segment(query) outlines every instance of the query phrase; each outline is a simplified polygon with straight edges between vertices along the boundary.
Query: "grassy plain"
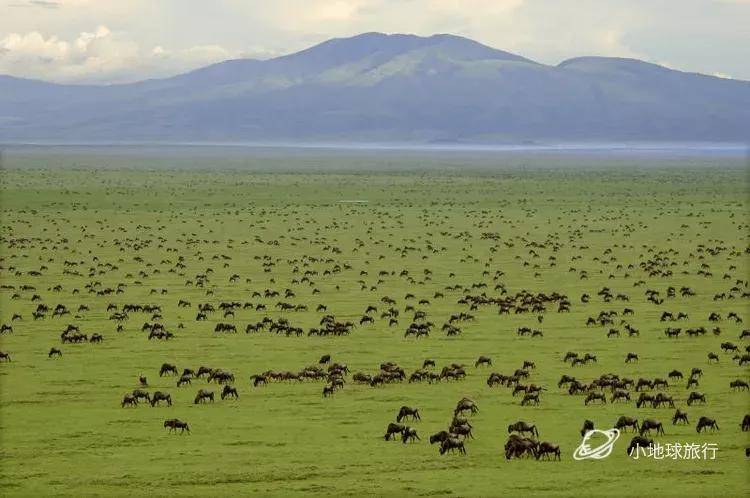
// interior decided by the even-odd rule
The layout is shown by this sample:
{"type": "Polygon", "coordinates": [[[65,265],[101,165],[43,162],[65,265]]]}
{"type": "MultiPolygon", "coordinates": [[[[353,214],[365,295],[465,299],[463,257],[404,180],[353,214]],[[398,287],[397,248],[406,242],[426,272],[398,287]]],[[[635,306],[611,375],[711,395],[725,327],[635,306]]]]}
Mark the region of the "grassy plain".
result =
{"type": "Polygon", "coordinates": [[[139,158],[141,169],[92,169],[101,158],[90,156],[57,169],[54,157],[24,159],[23,168],[1,170],[2,266],[0,295],[0,322],[12,324],[14,332],[0,336],[0,349],[12,355],[12,362],[0,364],[0,494],[8,496],[61,495],[292,495],[619,496],[747,496],[749,433],[740,432],[740,419],[750,410],[748,392],[730,392],[729,381],[748,378],[748,370],[718,348],[724,340],[746,347],[737,335],[748,326],[748,300],[730,288],[748,291],[748,173],[745,167],[695,167],[521,168],[458,168],[454,158],[443,168],[419,169],[419,158],[409,157],[412,172],[368,171],[366,158],[349,171],[343,158],[331,158],[336,170],[271,173],[240,168],[215,170],[207,159],[203,169],[148,169],[148,160],[139,158]],[[636,408],[634,403],[584,406],[583,398],[556,388],[565,372],[587,382],[608,371],[634,379],[664,377],[675,367],[687,375],[693,366],[705,370],[698,390],[707,394],[708,404],[687,407],[684,381],[667,390],[690,416],[690,426],[672,426],[672,409],[636,408]],[[350,382],[330,399],[321,397],[322,382],[276,383],[253,389],[248,376],[270,369],[298,371],[327,352],[355,372],[376,373],[381,362],[395,361],[410,373],[431,357],[440,367],[453,362],[468,364],[465,381],[364,386],[350,382]],[[584,418],[608,429],[620,415],[659,418],[666,426],[659,442],[717,443],[716,461],[630,460],[625,450],[631,434],[622,435],[609,459],[573,461],[584,418]],[[465,293],[500,296],[499,283],[511,294],[522,291],[566,294],[572,302],[570,314],[548,309],[540,325],[535,314],[499,315],[495,306],[480,307],[458,337],[447,337],[439,329],[449,316],[469,308],[456,302],[465,293]],[[244,334],[245,324],[282,316],[306,330],[319,324],[321,302],[340,320],[358,321],[369,304],[383,310],[382,296],[394,297],[402,315],[396,328],[379,318],[344,337],[285,337],[267,332],[244,334]],[[205,365],[234,372],[240,398],[196,406],[191,401],[204,380],[177,389],[174,377],[158,377],[162,362],[193,368],[205,365]],[[561,444],[563,461],[504,460],[506,425],[519,420],[536,423],[542,439],[561,444]],[[439,456],[428,435],[446,428],[458,398],[474,398],[481,410],[471,418],[476,439],[467,442],[468,455],[439,456]],[[489,388],[484,382],[491,371],[510,374],[527,359],[537,362],[530,381],[547,387],[539,407],[522,407],[507,388],[489,388]],[[133,312],[119,334],[105,307],[111,303],[160,304],[165,326],[177,336],[169,342],[149,341],[140,327],[151,315],[133,312]],[[423,441],[416,444],[383,441],[382,434],[402,404],[419,407],[423,421],[413,423],[423,441]],[[626,320],[640,330],[640,337],[605,338],[608,328],[584,326],[587,317],[628,306],[636,312],[626,320]],[[151,390],[169,391],[175,406],[120,408],[121,396],[138,386],[138,374],[147,375],[151,390]],[[747,323],[720,322],[721,336],[665,338],[665,326],[714,328],[707,319],[710,312],[737,312],[747,323]],[[214,313],[204,322],[194,321],[198,303],[265,302],[267,311],[237,310],[235,319],[214,313]],[[410,303],[437,325],[427,339],[404,338],[410,303]],[[69,322],[104,336],[103,344],[60,345],[60,333],[69,322]],[[38,303],[67,305],[70,316],[31,320],[38,303]],[[560,360],[566,351],[596,353],[599,363],[574,368],[560,360]],[[161,426],[166,417],[189,421],[192,435],[169,435],[161,426]],[[695,423],[701,414],[715,417],[721,431],[696,435],[695,423]],[[672,276],[651,276],[640,264],[660,256],[672,276]],[[103,288],[126,284],[124,293],[98,296],[85,286],[98,280],[103,288]],[[279,312],[273,305],[279,300],[308,305],[308,312],[279,312]],[[688,321],[663,324],[658,317],[664,311],[689,313],[688,321]],[[630,300],[604,302],[597,293],[605,285],[630,300]],[[693,288],[696,296],[666,298],[668,286],[693,288]],[[544,338],[517,337],[520,325],[543,329],[544,338]],[[218,321],[237,324],[238,334],[214,334],[218,321]],[[665,300],[661,306],[646,301],[645,289],[657,289],[665,300]],[[205,288],[184,284],[212,268],[205,288]],[[280,290],[281,298],[252,298],[252,291],[280,290]],[[492,356],[493,367],[473,368],[478,355],[492,356]],[[46,358],[52,346],[63,349],[62,359],[46,358]],[[709,350],[720,354],[718,365],[706,362],[709,350]],[[626,353],[639,354],[640,362],[624,364],[626,353]],[[716,293],[732,293],[735,298],[713,301],[716,293]],[[192,302],[192,308],[177,308],[180,298],[192,302]],[[352,268],[323,275],[337,264],[352,268]],[[309,269],[311,284],[297,283],[309,269]],[[701,263],[709,266],[711,276],[700,275],[701,263]],[[582,293],[593,295],[589,304],[579,300],[582,293]],[[297,296],[283,299],[287,287],[297,296]]]}

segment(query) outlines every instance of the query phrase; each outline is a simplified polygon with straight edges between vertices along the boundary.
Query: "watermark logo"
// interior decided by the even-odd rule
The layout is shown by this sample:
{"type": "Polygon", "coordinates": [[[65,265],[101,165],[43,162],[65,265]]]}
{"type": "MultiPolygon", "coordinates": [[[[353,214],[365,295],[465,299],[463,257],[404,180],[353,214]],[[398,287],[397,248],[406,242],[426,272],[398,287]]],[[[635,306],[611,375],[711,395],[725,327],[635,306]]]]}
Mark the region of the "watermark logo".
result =
{"type": "Polygon", "coordinates": [[[573,454],[573,458],[576,460],[593,459],[598,460],[606,458],[612,453],[614,444],[620,435],[620,431],[614,428],[607,430],[601,430],[595,429],[587,431],[581,444],[576,449],[573,454]],[[596,448],[591,448],[588,443],[591,438],[597,433],[605,436],[608,440],[596,448]]]}
{"type": "Polygon", "coordinates": [[[668,459],[675,460],[715,460],[718,449],[718,445],[714,443],[705,443],[701,444],[693,443],[668,443],[664,444],[654,443],[649,446],[634,446],[630,452],[630,456],[636,460],[641,456],[658,460],[668,459]]]}

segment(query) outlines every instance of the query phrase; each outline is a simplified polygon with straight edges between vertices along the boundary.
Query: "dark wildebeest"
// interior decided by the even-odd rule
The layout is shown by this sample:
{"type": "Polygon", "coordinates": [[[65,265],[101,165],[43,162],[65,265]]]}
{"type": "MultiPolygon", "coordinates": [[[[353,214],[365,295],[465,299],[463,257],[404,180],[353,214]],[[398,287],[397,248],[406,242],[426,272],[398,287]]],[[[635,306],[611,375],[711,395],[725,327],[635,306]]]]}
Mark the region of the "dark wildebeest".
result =
{"type": "Polygon", "coordinates": [[[538,446],[537,450],[536,459],[539,460],[541,456],[546,456],[549,460],[549,455],[553,455],[553,459],[561,460],[561,453],[559,445],[548,442],[541,442],[538,446]]]}
{"type": "Polygon", "coordinates": [[[518,432],[522,434],[526,432],[530,432],[534,436],[539,437],[538,430],[535,425],[527,423],[523,421],[519,421],[515,423],[508,426],[508,432],[509,434],[513,432],[518,432]]]}
{"type": "Polygon", "coordinates": [[[178,373],[176,366],[168,363],[163,363],[161,367],[159,372],[159,376],[161,377],[167,374],[177,375],[178,373]]]}
{"type": "Polygon", "coordinates": [[[231,397],[235,399],[238,399],[238,394],[237,389],[228,385],[225,385],[221,393],[221,398],[222,400],[226,398],[227,397],[231,397]]]}
{"type": "Polygon", "coordinates": [[[131,406],[135,407],[138,403],[138,400],[131,394],[126,394],[123,398],[122,402],[121,403],[121,407],[131,406]]]}
{"type": "Polygon", "coordinates": [[[402,406],[396,418],[398,423],[406,419],[406,417],[410,417],[414,420],[421,420],[421,418],[418,409],[406,406],[402,406]]]}
{"type": "Polygon", "coordinates": [[[442,441],[439,452],[442,456],[447,452],[451,452],[456,449],[458,449],[459,453],[465,455],[466,453],[464,442],[457,438],[449,437],[442,441]]]}
{"type": "Polygon", "coordinates": [[[648,438],[641,436],[634,436],[631,440],[629,445],[627,449],[627,454],[633,457],[634,449],[637,453],[638,448],[644,447],[651,447],[654,443],[653,439],[648,438]]]}
{"type": "Polygon", "coordinates": [[[161,401],[167,401],[168,406],[172,406],[172,402],[171,397],[168,393],[164,393],[160,391],[153,392],[153,395],[151,401],[151,406],[153,407],[157,405],[161,401]]]}
{"type": "Polygon", "coordinates": [[[687,400],[687,405],[690,406],[694,403],[696,402],[700,402],[703,404],[707,403],[706,402],[706,398],[705,394],[698,392],[693,391],[689,395],[689,396],[687,400]]]}
{"type": "Polygon", "coordinates": [[[386,432],[383,438],[387,441],[394,439],[395,441],[395,435],[404,432],[405,426],[401,424],[393,423],[388,424],[386,432]]]}
{"type": "Polygon", "coordinates": [[[594,430],[594,422],[590,420],[586,419],[588,420],[585,420],[582,428],[580,432],[582,437],[588,432],[592,430],[594,430]]]}
{"type": "Polygon", "coordinates": [[[431,435],[429,439],[431,445],[437,442],[441,442],[441,443],[445,440],[450,437],[450,433],[444,430],[432,435],[431,435]]]}
{"type": "Polygon", "coordinates": [[[750,431],[750,414],[746,414],[743,418],[742,422],[741,423],[741,428],[743,432],[750,431]]]}
{"type": "Polygon", "coordinates": [[[410,441],[414,442],[417,440],[421,440],[417,434],[416,429],[409,427],[405,427],[402,433],[402,442],[405,444],[410,441]]]}
{"type": "Polygon", "coordinates": [[[475,367],[479,367],[481,365],[485,365],[492,366],[492,361],[490,357],[486,356],[479,356],[477,360],[475,362],[475,367]]]}
{"type": "Polygon", "coordinates": [[[710,418],[705,416],[701,416],[699,420],[696,427],[696,432],[700,433],[703,429],[711,429],[712,431],[719,430],[718,424],[716,423],[715,419],[710,418]]]}
{"type": "Polygon", "coordinates": [[[194,404],[198,404],[202,402],[205,402],[206,399],[211,400],[209,401],[214,402],[214,394],[212,391],[208,391],[203,389],[200,389],[197,394],[194,400],[194,404]]]}
{"type": "Polygon", "coordinates": [[[642,424],[640,429],[640,433],[641,437],[644,433],[650,433],[650,429],[656,429],[657,435],[660,434],[664,435],[663,424],[657,420],[653,419],[645,419],[642,424]]]}
{"type": "Polygon", "coordinates": [[[53,356],[62,357],[62,353],[60,349],[56,348],[52,347],[54,348],[51,348],[48,354],[48,358],[52,358],[53,356]]]}
{"type": "Polygon", "coordinates": [[[476,414],[478,411],[478,407],[475,402],[467,398],[464,398],[458,402],[456,407],[454,411],[454,416],[465,411],[469,411],[473,414],[476,414]]]}
{"type": "Polygon", "coordinates": [[[639,430],[638,420],[634,418],[625,416],[620,416],[614,426],[617,430],[622,430],[628,427],[633,427],[634,432],[639,430]]]}
{"type": "Polygon", "coordinates": [[[9,353],[4,352],[0,351],[0,360],[11,362],[11,357],[9,353]]]}
{"type": "Polygon", "coordinates": [[[177,429],[180,429],[180,434],[186,431],[189,433],[191,432],[187,423],[176,419],[169,419],[164,421],[164,428],[169,428],[168,432],[174,431],[176,433],[177,429]]]}
{"type": "Polygon", "coordinates": [[[687,413],[682,411],[678,408],[672,418],[673,425],[677,425],[678,422],[681,422],[687,425],[689,422],[687,415],[687,413]]]}

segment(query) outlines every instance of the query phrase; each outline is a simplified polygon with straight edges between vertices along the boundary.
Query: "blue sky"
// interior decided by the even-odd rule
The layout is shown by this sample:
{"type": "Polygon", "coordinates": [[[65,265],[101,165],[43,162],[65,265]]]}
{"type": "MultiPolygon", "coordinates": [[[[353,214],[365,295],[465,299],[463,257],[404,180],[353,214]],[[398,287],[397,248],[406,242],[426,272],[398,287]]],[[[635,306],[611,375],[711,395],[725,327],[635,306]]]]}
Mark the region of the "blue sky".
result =
{"type": "Polygon", "coordinates": [[[448,33],[469,37],[485,44],[553,65],[567,58],[584,55],[633,57],[683,70],[750,80],[750,0],[312,0],[0,0],[0,73],[64,82],[112,83],[167,76],[226,59],[244,57],[265,58],[290,53],[332,37],[348,36],[370,31],[411,33],[421,35],[448,33]]]}

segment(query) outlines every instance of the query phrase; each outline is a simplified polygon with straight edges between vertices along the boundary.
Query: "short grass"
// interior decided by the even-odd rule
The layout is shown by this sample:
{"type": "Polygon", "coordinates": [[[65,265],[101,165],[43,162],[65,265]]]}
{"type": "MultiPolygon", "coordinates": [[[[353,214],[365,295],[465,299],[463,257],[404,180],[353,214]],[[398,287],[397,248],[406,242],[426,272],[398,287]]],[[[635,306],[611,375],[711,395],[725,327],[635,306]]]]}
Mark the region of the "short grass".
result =
{"type": "Polygon", "coordinates": [[[257,494],[263,496],[321,495],[590,496],[740,496],[747,493],[748,462],[743,453],[750,439],[738,426],[748,407],[748,393],[730,392],[729,382],[749,374],[718,347],[725,340],[746,347],[737,337],[745,325],[723,319],[720,336],[664,338],[665,326],[709,327],[708,314],[736,312],[747,321],[748,237],[747,170],[739,169],[589,169],[446,171],[437,169],[405,173],[340,172],[271,174],[248,171],[39,169],[2,171],[2,283],[0,320],[13,325],[13,333],[0,336],[0,350],[11,353],[13,362],[0,364],[0,485],[3,496],[156,494],[178,496],[257,494]],[[705,370],[697,389],[707,395],[707,405],[687,407],[684,380],[667,390],[689,414],[691,426],[672,426],[672,409],[636,408],[633,402],[592,407],[556,387],[565,372],[587,382],[608,371],[636,379],[664,377],[674,368],[687,374],[693,366],[705,370]],[[299,370],[326,353],[355,371],[375,373],[380,362],[395,361],[411,373],[430,357],[441,367],[452,362],[467,363],[467,380],[434,384],[396,384],[373,388],[351,383],[328,400],[321,397],[322,383],[276,383],[253,389],[248,376],[266,370],[299,370]],[[573,461],[584,418],[608,429],[620,415],[659,418],[667,430],[658,442],[717,443],[716,461],[634,461],[625,454],[630,434],[623,435],[610,458],[600,461],[573,461]],[[540,325],[535,314],[499,315],[494,307],[480,307],[458,337],[448,338],[439,329],[451,314],[470,310],[457,302],[465,293],[499,296],[498,283],[509,291],[558,292],[571,298],[571,313],[547,309],[540,325]],[[337,319],[358,321],[369,304],[383,309],[382,296],[394,297],[401,312],[399,327],[388,327],[386,319],[356,328],[348,338],[284,337],[264,332],[246,335],[243,326],[267,316],[284,317],[306,329],[317,325],[321,302],[337,319]],[[191,402],[202,381],[177,389],[174,378],[156,374],[163,361],[192,369],[204,365],[233,371],[241,399],[197,406],[191,402]],[[504,459],[507,425],[518,420],[536,423],[542,439],[562,445],[562,462],[504,459]],[[442,455],[426,439],[447,426],[458,398],[474,398],[481,411],[472,417],[476,439],[467,442],[468,456],[442,455]],[[537,362],[530,381],[547,387],[539,407],[522,407],[506,388],[488,388],[485,381],[491,371],[510,374],[526,359],[537,362]],[[133,312],[120,334],[105,308],[111,303],[159,304],[165,326],[177,336],[170,342],[148,341],[140,327],[151,315],[133,312]],[[419,407],[423,421],[413,423],[422,439],[417,445],[383,441],[382,434],[402,404],[419,407]],[[605,338],[607,328],[585,326],[586,317],[628,306],[636,312],[626,320],[641,331],[640,337],[605,338]],[[139,374],[147,375],[151,389],[171,392],[175,406],[120,408],[121,396],[136,387],[139,374]],[[234,319],[213,312],[205,322],[194,322],[197,304],[226,301],[266,303],[268,311],[238,310],[234,319]],[[60,345],[59,333],[69,322],[105,336],[103,344],[60,345]],[[427,339],[404,338],[411,303],[437,325],[427,339]],[[33,321],[31,314],[39,303],[68,306],[70,316],[33,321]],[[596,353],[599,363],[574,368],[560,361],[566,351],[596,353]],[[166,417],[189,421],[192,435],[169,435],[161,426],[166,417]],[[716,418],[721,431],[696,435],[694,422],[703,414],[716,418]],[[640,265],[660,257],[672,276],[651,276],[640,265]],[[297,295],[290,299],[252,297],[252,291],[288,289],[297,295]],[[98,296],[85,287],[95,281],[103,288],[126,284],[124,293],[98,296]],[[273,306],[279,299],[309,306],[309,311],[280,313],[273,306]],[[658,318],[663,310],[689,313],[688,321],[664,324],[658,318]],[[596,293],[605,285],[630,300],[605,302],[596,293]],[[220,320],[238,325],[239,334],[217,335],[212,330],[220,320]],[[665,298],[668,286],[693,288],[697,296],[665,298]],[[543,329],[544,338],[517,337],[520,325],[543,329]],[[646,301],[645,289],[658,290],[665,299],[661,306],[646,301]],[[205,288],[184,284],[212,268],[205,288]],[[493,367],[473,368],[478,355],[492,356],[493,367]],[[733,299],[714,301],[712,296],[738,286],[733,299]],[[47,359],[52,346],[62,348],[63,358],[47,359]],[[640,362],[624,364],[626,353],[638,352],[640,362]],[[706,354],[718,352],[722,361],[708,365],[706,354]],[[177,308],[180,298],[192,302],[192,308],[177,308]],[[588,305],[579,301],[582,292],[593,295],[588,305]],[[311,283],[297,283],[309,270],[311,283]],[[81,303],[91,309],[75,316],[81,303]],[[323,275],[338,264],[343,271],[323,275]],[[339,203],[354,198],[367,204],[339,203]],[[707,264],[711,277],[698,273],[707,264]],[[465,290],[445,290],[459,283],[465,290]]]}

